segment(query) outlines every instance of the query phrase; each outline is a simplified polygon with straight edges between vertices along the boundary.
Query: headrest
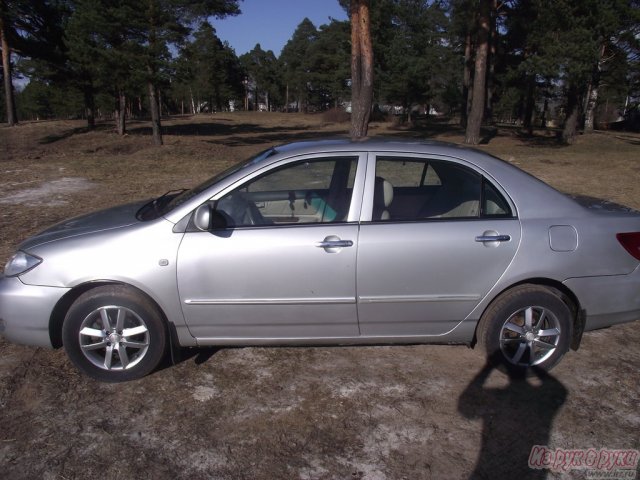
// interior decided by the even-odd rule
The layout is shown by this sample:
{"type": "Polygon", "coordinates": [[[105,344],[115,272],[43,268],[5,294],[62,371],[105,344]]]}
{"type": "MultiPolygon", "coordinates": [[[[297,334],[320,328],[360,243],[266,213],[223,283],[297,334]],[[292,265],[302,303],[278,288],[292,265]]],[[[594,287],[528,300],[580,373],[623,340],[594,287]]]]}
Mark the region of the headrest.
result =
{"type": "Polygon", "coordinates": [[[394,196],[394,192],[392,184],[388,181],[381,177],[375,177],[375,184],[374,201],[378,207],[388,207],[392,203],[394,196]]]}

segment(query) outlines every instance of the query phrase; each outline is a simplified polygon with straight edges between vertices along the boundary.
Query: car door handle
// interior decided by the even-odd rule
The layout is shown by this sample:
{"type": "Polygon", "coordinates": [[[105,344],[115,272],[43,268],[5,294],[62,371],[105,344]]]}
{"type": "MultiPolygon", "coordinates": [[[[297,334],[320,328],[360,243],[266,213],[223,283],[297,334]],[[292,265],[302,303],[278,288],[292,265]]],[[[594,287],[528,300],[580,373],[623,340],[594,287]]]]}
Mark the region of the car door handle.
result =
{"type": "Polygon", "coordinates": [[[511,239],[510,235],[481,235],[475,237],[475,241],[478,242],[503,242],[510,241],[511,239]]]}
{"type": "Polygon", "coordinates": [[[331,248],[352,247],[354,242],[350,240],[328,240],[324,240],[316,243],[316,247],[323,248],[331,248]]]}

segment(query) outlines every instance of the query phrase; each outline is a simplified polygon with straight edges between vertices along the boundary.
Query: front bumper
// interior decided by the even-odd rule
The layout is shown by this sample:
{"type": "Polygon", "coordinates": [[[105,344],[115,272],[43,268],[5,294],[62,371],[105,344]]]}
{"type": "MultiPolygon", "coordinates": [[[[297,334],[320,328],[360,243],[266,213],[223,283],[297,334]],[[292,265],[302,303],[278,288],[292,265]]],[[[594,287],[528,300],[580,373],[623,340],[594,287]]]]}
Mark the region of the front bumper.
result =
{"type": "Polygon", "coordinates": [[[52,347],[49,329],[49,323],[53,309],[62,296],[71,289],[65,288],[27,285],[21,282],[19,278],[0,276],[0,335],[4,337],[11,342],[35,346],[52,347]]]}
{"type": "Polygon", "coordinates": [[[567,280],[563,283],[577,296],[582,308],[586,311],[585,331],[593,330],[640,319],[640,265],[631,274],[621,275],[573,278],[567,280]]]}

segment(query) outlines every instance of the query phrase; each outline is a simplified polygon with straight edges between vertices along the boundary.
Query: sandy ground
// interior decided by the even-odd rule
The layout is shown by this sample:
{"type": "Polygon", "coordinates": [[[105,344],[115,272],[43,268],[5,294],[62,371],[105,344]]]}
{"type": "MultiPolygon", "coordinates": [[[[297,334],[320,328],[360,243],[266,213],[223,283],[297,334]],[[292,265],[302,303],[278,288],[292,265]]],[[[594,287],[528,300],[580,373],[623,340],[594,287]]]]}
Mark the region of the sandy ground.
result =
{"type": "MultiPolygon", "coordinates": [[[[163,479],[341,479],[586,478],[587,471],[559,472],[529,469],[526,462],[533,444],[566,449],[640,449],[640,321],[586,334],[580,351],[569,353],[551,375],[522,382],[486,368],[481,352],[461,346],[431,346],[207,349],[184,351],[181,363],[168,366],[139,381],[115,385],[101,384],[78,374],[63,352],[12,345],[0,339],[0,477],[13,479],[138,478],[163,479]]],[[[146,124],[131,124],[129,135],[120,139],[107,124],[87,133],[80,122],[47,122],[0,128],[0,261],[6,261],[20,240],[70,215],[160,194],[172,188],[192,185],[219,170],[275,143],[345,133],[348,126],[327,124],[319,116],[230,114],[166,121],[165,147],[151,147],[146,124]]],[[[605,132],[584,137],[572,147],[557,147],[550,136],[520,138],[515,131],[503,130],[482,149],[511,161],[564,191],[602,197],[640,209],[640,136],[605,132]]],[[[459,143],[463,136],[457,128],[427,126],[416,130],[396,130],[385,124],[374,124],[372,134],[433,137],[459,143]]]]}

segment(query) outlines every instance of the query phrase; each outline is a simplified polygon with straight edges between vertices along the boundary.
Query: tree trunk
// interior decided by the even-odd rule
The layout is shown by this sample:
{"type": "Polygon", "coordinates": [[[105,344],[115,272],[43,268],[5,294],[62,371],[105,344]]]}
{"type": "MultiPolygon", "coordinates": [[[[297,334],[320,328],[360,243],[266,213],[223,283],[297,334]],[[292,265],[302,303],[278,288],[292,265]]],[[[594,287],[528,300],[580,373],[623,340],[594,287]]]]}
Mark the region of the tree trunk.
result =
{"type": "Polygon", "coordinates": [[[285,101],[285,112],[288,113],[289,113],[289,85],[287,82],[286,86],[285,101]]]}
{"type": "Polygon", "coordinates": [[[92,130],[95,126],[95,99],[92,85],[85,85],[83,90],[87,123],[87,127],[92,130]]]}
{"type": "Polygon", "coordinates": [[[156,79],[157,69],[155,65],[157,53],[160,51],[158,43],[157,26],[158,22],[156,9],[158,6],[155,1],[150,0],[148,13],[149,27],[148,48],[151,55],[146,66],[148,75],[147,84],[149,99],[151,120],[153,143],[156,145],[163,145],[160,106],[158,96],[158,89],[156,85],[156,79]]]}
{"type": "Polygon", "coordinates": [[[362,138],[367,136],[370,115],[373,97],[373,51],[370,31],[369,0],[351,0],[350,7],[351,31],[351,50],[352,104],[351,125],[350,134],[352,138],[362,138]]]}
{"type": "Polygon", "coordinates": [[[489,17],[491,0],[481,0],[480,13],[478,20],[478,28],[473,87],[473,96],[471,109],[468,122],[466,129],[465,142],[467,144],[477,145],[480,141],[480,130],[484,113],[485,105],[485,90],[487,63],[488,43],[490,25],[490,21],[489,17]]]}
{"type": "Polygon", "coordinates": [[[471,102],[470,90],[472,74],[471,69],[472,43],[471,30],[469,26],[465,38],[464,67],[463,86],[460,123],[462,127],[467,127],[468,116],[470,108],[471,102]]]}
{"type": "Polygon", "coordinates": [[[490,30],[487,66],[486,91],[486,104],[484,116],[485,120],[489,123],[492,123],[493,117],[493,99],[495,87],[494,79],[495,75],[495,71],[497,44],[498,40],[497,19],[498,9],[497,0],[491,0],[490,23],[490,30]]]}
{"type": "Polygon", "coordinates": [[[255,82],[253,104],[253,109],[254,111],[258,111],[259,109],[258,90],[257,82],[256,84],[255,82]]]}
{"type": "Polygon", "coordinates": [[[2,62],[4,82],[5,98],[7,122],[9,126],[13,126],[18,123],[15,106],[12,80],[11,63],[11,50],[7,36],[9,29],[6,0],[0,0],[0,45],[2,49],[2,62]]]}
{"type": "Polygon", "coordinates": [[[534,123],[533,119],[535,107],[535,90],[536,82],[535,75],[529,75],[526,81],[527,87],[526,93],[525,106],[523,125],[526,128],[529,135],[533,135],[533,129],[534,123]]]}
{"type": "Polygon", "coordinates": [[[566,144],[574,144],[577,134],[577,129],[579,113],[578,91],[574,85],[570,85],[567,96],[567,104],[566,117],[562,135],[562,141],[566,144]]]}
{"type": "Polygon", "coordinates": [[[118,135],[124,136],[126,133],[126,99],[125,95],[123,91],[118,91],[116,109],[116,128],[118,135]]]}
{"type": "Polygon", "coordinates": [[[150,107],[151,119],[153,142],[156,145],[162,145],[163,143],[161,127],[161,123],[158,100],[157,91],[153,81],[149,80],[148,83],[148,90],[150,107]]]}
{"type": "Polygon", "coordinates": [[[223,112],[225,109],[223,103],[222,96],[220,90],[218,86],[217,87],[216,85],[214,94],[215,98],[216,110],[217,111],[223,112]]]}
{"type": "Polygon", "coordinates": [[[547,121],[548,109],[549,104],[548,99],[545,99],[544,102],[543,110],[540,123],[540,128],[546,128],[547,121]]]}
{"type": "Polygon", "coordinates": [[[598,62],[594,69],[590,82],[586,101],[585,114],[585,118],[584,133],[592,133],[595,126],[595,111],[597,103],[600,78],[605,51],[605,46],[604,43],[601,47],[598,62]]]}

